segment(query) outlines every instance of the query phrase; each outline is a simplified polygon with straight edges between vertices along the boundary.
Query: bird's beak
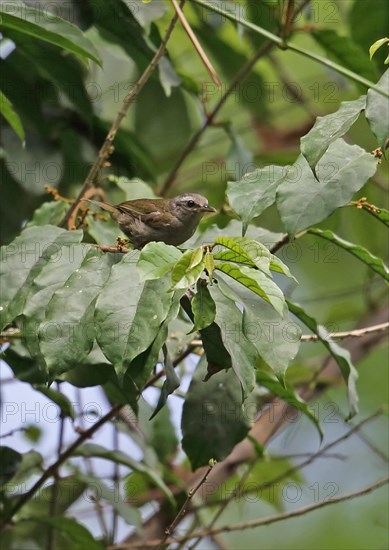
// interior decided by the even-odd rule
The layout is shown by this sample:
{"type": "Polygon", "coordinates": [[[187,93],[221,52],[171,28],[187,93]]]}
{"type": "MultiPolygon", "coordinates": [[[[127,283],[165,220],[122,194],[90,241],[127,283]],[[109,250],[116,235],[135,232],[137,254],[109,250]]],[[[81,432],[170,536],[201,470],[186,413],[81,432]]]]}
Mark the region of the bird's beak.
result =
{"type": "Polygon", "coordinates": [[[208,205],[204,206],[201,206],[199,210],[202,212],[207,212],[209,213],[218,211],[213,207],[208,205]]]}

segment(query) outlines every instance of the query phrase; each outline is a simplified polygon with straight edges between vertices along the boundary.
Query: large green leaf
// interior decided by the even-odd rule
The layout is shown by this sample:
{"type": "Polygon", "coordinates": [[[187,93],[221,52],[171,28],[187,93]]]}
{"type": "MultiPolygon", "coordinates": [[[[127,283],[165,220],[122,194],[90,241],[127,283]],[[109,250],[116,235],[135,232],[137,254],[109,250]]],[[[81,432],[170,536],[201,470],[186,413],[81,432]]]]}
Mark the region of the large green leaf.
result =
{"type": "Polygon", "coordinates": [[[219,288],[228,297],[243,306],[243,331],[246,337],[256,349],[260,357],[273,371],[282,384],[285,384],[285,373],[290,363],[296,355],[299,349],[301,332],[300,328],[288,317],[286,308],[282,319],[271,305],[252,296],[252,292],[233,281],[219,280],[219,288]]]}
{"type": "Polygon", "coordinates": [[[389,271],[382,259],[377,257],[372,254],[365,248],[359,245],[356,245],[341,238],[329,230],[323,230],[316,228],[311,228],[308,232],[334,243],[338,246],[346,250],[356,257],[377,273],[386,280],[389,281],[389,271]]]}
{"type": "Polygon", "coordinates": [[[221,253],[215,254],[215,259],[227,260],[229,261],[248,264],[256,267],[271,277],[270,268],[270,264],[271,254],[265,246],[258,242],[248,238],[242,237],[217,237],[215,240],[215,244],[219,244],[229,249],[233,254],[228,255],[221,253]]]}
{"type": "Polygon", "coordinates": [[[82,237],[82,231],[69,232],[54,226],[28,227],[9,245],[1,248],[0,276],[1,290],[0,324],[2,328],[16,317],[22,313],[29,290],[34,279],[49,262],[56,264],[61,258],[61,249],[64,244],[79,243],[82,237]]]}
{"type": "Polygon", "coordinates": [[[349,419],[358,413],[358,397],[356,389],[356,381],[359,375],[351,361],[351,357],[349,352],[337,344],[331,341],[330,335],[323,326],[317,324],[316,320],[305,312],[300,306],[287,300],[289,310],[305,324],[313,333],[317,335],[320,340],[332,356],[339,366],[348,388],[349,404],[349,419]]]}
{"type": "Polygon", "coordinates": [[[342,102],[338,110],[328,115],[321,117],[317,117],[316,121],[312,129],[306,135],[301,138],[301,151],[314,173],[317,164],[327,150],[330,144],[345,134],[355,122],[366,105],[366,96],[361,96],[358,100],[342,102]]]}
{"type": "MultiPolygon", "coordinates": [[[[376,137],[383,152],[385,151],[386,142],[389,137],[389,101],[373,89],[369,89],[367,94],[366,111],[366,117],[372,131],[376,137]]],[[[387,90],[389,89],[389,68],[382,76],[377,85],[380,89],[387,90]]]]}
{"type": "Polygon", "coordinates": [[[193,470],[209,463],[210,459],[222,460],[231,452],[235,445],[244,439],[249,429],[249,419],[245,416],[242,404],[240,385],[234,372],[230,370],[218,373],[206,382],[202,381],[206,372],[206,359],[201,359],[197,367],[187,394],[183,409],[181,426],[183,435],[182,446],[190,461],[193,470]]]}
{"type": "Polygon", "coordinates": [[[172,269],[175,263],[180,259],[181,255],[180,251],[176,247],[168,245],[162,242],[150,242],[142,249],[137,263],[140,279],[143,282],[148,280],[157,279],[172,269]]]}
{"type": "MultiPolygon", "coordinates": [[[[47,367],[41,352],[39,342],[39,324],[44,321],[45,317],[46,308],[52,297],[55,292],[64,285],[70,275],[80,267],[85,255],[92,245],[66,244],[59,249],[57,255],[52,255],[40,271],[34,278],[30,285],[26,295],[25,302],[22,313],[22,335],[25,343],[32,357],[38,359],[45,371],[47,367]]],[[[66,327],[61,326],[60,329],[66,331],[66,327]]]]}
{"type": "Polygon", "coordinates": [[[262,272],[246,266],[237,266],[233,264],[225,262],[218,262],[216,265],[216,270],[220,271],[235,280],[255,294],[259,296],[264,300],[272,305],[281,317],[284,312],[285,300],[282,292],[278,286],[262,272]]]}
{"type": "MultiPolygon", "coordinates": [[[[160,353],[168,337],[169,324],[176,319],[179,311],[181,298],[185,292],[185,288],[174,292],[170,292],[170,278],[165,276],[165,281],[160,280],[158,287],[155,281],[149,281],[145,286],[145,290],[140,300],[137,312],[137,316],[134,321],[129,334],[125,360],[126,374],[131,378],[138,388],[143,388],[160,357],[160,353]],[[157,312],[153,317],[152,321],[148,321],[149,317],[146,311],[150,311],[151,298],[154,296],[154,292],[158,293],[162,290],[166,290],[159,299],[159,307],[152,310],[157,312]],[[152,291],[148,292],[154,282],[152,291]]],[[[172,374],[171,378],[173,382],[174,377],[172,374]]]]}
{"type": "Polygon", "coordinates": [[[301,154],[288,175],[284,177],[277,190],[277,207],[285,227],[289,235],[293,235],[302,230],[321,221],[329,216],[335,209],[348,203],[354,195],[376,171],[377,161],[373,156],[357,145],[349,145],[339,138],[329,146],[326,152],[318,163],[316,170],[318,181],[315,177],[306,159],[301,154]]]}
{"type": "Polygon", "coordinates": [[[51,375],[56,376],[83,363],[91,349],[95,338],[94,311],[95,301],[108,277],[116,256],[112,254],[105,254],[100,249],[92,248],[86,255],[79,268],[74,271],[64,285],[55,292],[47,307],[44,320],[39,328],[40,347],[51,375]]]}
{"type": "Polygon", "coordinates": [[[191,305],[194,318],[194,326],[191,332],[193,332],[204,329],[209,326],[214,322],[216,313],[216,306],[210,294],[205,281],[203,280],[199,280],[197,286],[197,293],[192,297],[191,305]]]}
{"type": "Polygon", "coordinates": [[[43,203],[42,205],[35,210],[32,219],[28,223],[26,227],[30,227],[40,225],[56,225],[60,223],[66,213],[68,209],[68,204],[64,201],[58,200],[60,201],[52,201],[43,203]]]}
{"type": "Polygon", "coordinates": [[[18,136],[21,141],[24,142],[25,136],[24,129],[19,116],[15,111],[12,104],[6,96],[0,91],[0,112],[14,130],[18,136]]]}
{"type": "Polygon", "coordinates": [[[267,208],[275,202],[277,187],[280,181],[285,175],[287,168],[275,165],[270,165],[246,174],[238,181],[228,182],[227,187],[227,196],[231,207],[240,217],[243,223],[242,230],[242,234],[245,234],[249,223],[252,219],[258,216],[267,208]]]}
{"type": "Polygon", "coordinates": [[[333,58],[346,68],[351,70],[361,76],[374,82],[377,76],[377,72],[374,65],[370,61],[367,50],[365,51],[351,39],[346,36],[339,35],[337,31],[332,29],[315,29],[311,34],[317,42],[325,51],[329,56],[333,58]]]}
{"type": "Polygon", "coordinates": [[[8,33],[8,37],[14,41],[18,50],[19,55],[23,56],[33,71],[59,90],[76,108],[79,114],[91,124],[93,112],[92,103],[87,93],[84,82],[85,74],[85,68],[80,61],[72,56],[64,56],[63,52],[45,43],[42,43],[31,36],[12,31],[8,33]]]}
{"type": "MultiPolygon", "coordinates": [[[[254,346],[247,338],[243,331],[242,322],[242,314],[236,305],[234,301],[221,292],[217,284],[209,287],[211,296],[215,303],[216,307],[216,314],[215,321],[220,329],[221,338],[223,343],[231,358],[231,365],[240,383],[243,391],[243,398],[245,398],[250,394],[254,387],[255,381],[255,368],[257,353],[254,346]]],[[[228,364],[223,367],[228,368],[230,364],[228,364]]],[[[220,365],[220,357],[218,363],[220,365]]]]}
{"type": "Polygon", "coordinates": [[[146,39],[144,30],[134,16],[133,10],[135,6],[120,0],[111,0],[108,2],[105,0],[85,0],[92,15],[94,25],[105,40],[118,45],[133,59],[140,69],[144,69],[147,64],[152,58],[154,54],[146,39]]]}
{"type": "Polygon", "coordinates": [[[136,264],[138,252],[125,254],[120,262],[113,266],[109,277],[101,291],[96,303],[95,310],[96,339],[102,351],[109,361],[117,367],[121,365],[129,331],[134,319],[138,302],[144,286],[140,281],[136,264]]]}
{"type": "Polygon", "coordinates": [[[67,21],[51,13],[49,17],[41,10],[27,5],[17,0],[0,4],[0,10],[1,18],[0,27],[4,35],[7,36],[7,29],[11,29],[20,33],[29,35],[36,39],[51,43],[77,56],[84,61],[88,58],[100,64],[100,60],[96,51],[93,45],[83,34],[78,27],[67,21]]]}
{"type": "Polygon", "coordinates": [[[136,307],[136,311],[129,328],[127,341],[123,357],[124,362],[127,366],[138,356],[152,345],[160,330],[161,326],[167,317],[173,301],[174,293],[170,291],[171,285],[170,274],[167,274],[159,279],[148,281],[145,284],[136,307]]]}

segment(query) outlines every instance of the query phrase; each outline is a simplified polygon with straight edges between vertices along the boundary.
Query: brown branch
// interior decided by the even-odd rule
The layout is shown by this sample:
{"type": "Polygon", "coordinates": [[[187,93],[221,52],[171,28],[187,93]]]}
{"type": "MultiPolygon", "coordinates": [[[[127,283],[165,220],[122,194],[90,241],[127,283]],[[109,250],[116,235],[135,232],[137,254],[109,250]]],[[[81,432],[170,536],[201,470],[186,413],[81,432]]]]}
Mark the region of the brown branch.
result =
{"type": "Polygon", "coordinates": [[[221,82],[217,74],[208,58],[203,49],[196,36],[189,24],[182,10],[178,4],[176,0],[172,0],[172,3],[177,14],[184,29],[192,43],[204,65],[216,86],[221,87],[221,82]]]}
{"type": "MultiPolygon", "coordinates": [[[[167,539],[166,543],[175,543],[189,540],[200,537],[202,538],[219,534],[249,529],[271,524],[295,517],[301,516],[321,508],[366,495],[386,485],[389,481],[389,476],[375,482],[361,489],[351,492],[326,500],[283,513],[231,525],[225,525],[220,527],[209,529],[205,529],[186,536],[180,536],[167,539]]],[[[143,541],[142,543],[120,544],[109,547],[109,550],[127,550],[139,548],[152,548],[157,547],[160,541],[155,539],[148,541],[143,541]]]]}
{"type": "Polygon", "coordinates": [[[166,529],[165,534],[158,546],[158,550],[162,550],[165,548],[167,539],[174,531],[179,522],[184,516],[192,498],[194,495],[207,480],[209,475],[213,468],[216,463],[215,461],[211,460],[208,468],[204,475],[196,486],[190,490],[185,501],[180,510],[169,527],[166,529]]]}
{"type": "MultiPolygon", "coordinates": [[[[78,195],[59,225],[65,226],[78,206],[86,191],[93,186],[101,169],[106,165],[107,161],[113,150],[113,142],[117,132],[129,108],[146,83],[157,66],[159,61],[165,52],[167,43],[178,20],[178,16],[176,12],[171,21],[158,49],[153,58],[135,85],[125,97],[121,107],[108,133],[95,161],[90,170],[78,195]]],[[[181,0],[181,8],[184,4],[186,0],[181,0]]]]}
{"type": "MultiPolygon", "coordinates": [[[[349,331],[328,333],[326,340],[330,341],[333,339],[344,339],[350,337],[354,338],[363,336],[367,334],[379,332],[389,329],[389,322],[385,322],[376,325],[353,330],[349,331]]],[[[307,342],[308,341],[318,341],[319,339],[318,334],[313,334],[309,335],[301,335],[301,341],[307,342]]]]}

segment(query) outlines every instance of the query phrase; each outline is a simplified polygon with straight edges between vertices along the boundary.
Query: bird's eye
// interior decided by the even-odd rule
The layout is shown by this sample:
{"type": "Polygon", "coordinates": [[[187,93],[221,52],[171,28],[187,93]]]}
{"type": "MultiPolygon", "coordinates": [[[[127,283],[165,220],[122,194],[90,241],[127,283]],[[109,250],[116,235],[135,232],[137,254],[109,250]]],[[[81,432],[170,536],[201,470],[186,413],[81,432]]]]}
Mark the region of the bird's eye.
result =
{"type": "Polygon", "coordinates": [[[192,208],[196,205],[195,201],[191,200],[190,200],[187,202],[187,206],[191,208],[192,208]]]}

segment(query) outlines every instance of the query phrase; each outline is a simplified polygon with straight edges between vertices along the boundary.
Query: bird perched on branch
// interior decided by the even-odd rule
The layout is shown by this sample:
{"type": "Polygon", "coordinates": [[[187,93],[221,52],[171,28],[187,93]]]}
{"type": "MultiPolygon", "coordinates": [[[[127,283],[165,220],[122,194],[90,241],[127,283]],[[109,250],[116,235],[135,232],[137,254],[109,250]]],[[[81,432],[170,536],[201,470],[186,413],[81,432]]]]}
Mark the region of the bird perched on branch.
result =
{"type": "Polygon", "coordinates": [[[209,206],[206,198],[198,194],[192,193],[186,193],[170,199],[141,199],[131,200],[115,205],[87,199],[82,200],[95,205],[109,212],[120,228],[136,248],[140,249],[150,241],[161,241],[171,245],[178,245],[183,243],[193,235],[202,217],[206,213],[216,212],[215,208],[209,206]]]}

